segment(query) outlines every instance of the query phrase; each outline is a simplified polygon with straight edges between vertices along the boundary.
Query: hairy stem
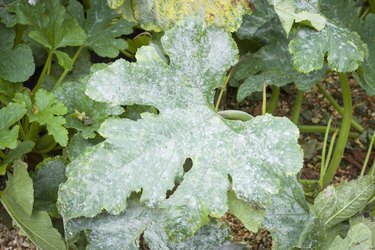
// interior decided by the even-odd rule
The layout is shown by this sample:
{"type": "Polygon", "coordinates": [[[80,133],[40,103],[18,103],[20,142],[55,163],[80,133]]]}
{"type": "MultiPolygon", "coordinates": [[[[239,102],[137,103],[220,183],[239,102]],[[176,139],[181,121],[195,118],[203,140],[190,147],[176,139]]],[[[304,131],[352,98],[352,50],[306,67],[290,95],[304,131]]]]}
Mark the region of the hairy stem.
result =
{"type": "Polygon", "coordinates": [[[41,73],[37,82],[35,86],[32,91],[32,95],[34,95],[39,89],[40,88],[46,74],[48,69],[49,69],[51,64],[52,58],[52,51],[49,51],[48,56],[45,63],[41,73]]]}
{"type": "Polygon", "coordinates": [[[304,93],[303,91],[299,90],[298,89],[296,100],[293,107],[293,111],[291,116],[291,120],[294,124],[298,124],[299,119],[300,115],[300,111],[302,104],[304,93]]]}
{"type": "Polygon", "coordinates": [[[233,70],[232,68],[229,72],[227,77],[224,83],[224,86],[221,88],[217,101],[216,100],[215,111],[217,112],[219,108],[221,101],[222,98],[225,91],[226,91],[227,85],[232,74],[233,70]]]}
{"type": "MultiPolygon", "coordinates": [[[[344,110],[328,92],[328,91],[323,88],[320,84],[318,84],[316,85],[318,89],[329,102],[335,109],[336,111],[342,115],[343,115],[344,111],[344,110]]],[[[361,133],[364,132],[364,128],[354,119],[352,118],[350,122],[351,122],[352,127],[354,128],[361,133]]]]}
{"type": "Polygon", "coordinates": [[[14,42],[14,47],[15,47],[20,44],[22,43],[24,31],[25,30],[25,26],[21,24],[17,24],[16,27],[16,34],[14,42]]]}
{"type": "Polygon", "coordinates": [[[339,73],[339,77],[342,91],[343,102],[344,106],[344,110],[342,115],[342,119],[341,128],[338,137],[336,146],[334,150],[332,158],[327,170],[326,174],[323,180],[323,187],[326,187],[331,181],[336,173],[337,169],[338,168],[342,158],[349,134],[352,116],[352,100],[348,76],[344,73],[339,73]]]}
{"type": "Polygon", "coordinates": [[[363,176],[364,174],[369,160],[372,150],[375,138],[375,132],[374,130],[369,146],[366,156],[365,160],[362,167],[361,174],[359,175],[363,176]]]}
{"type": "Polygon", "coordinates": [[[276,86],[272,86],[272,94],[267,107],[267,113],[273,114],[275,110],[279,100],[280,90],[280,88],[276,86]]]}
{"type": "MultiPolygon", "coordinates": [[[[327,130],[327,126],[311,125],[298,125],[299,131],[302,133],[316,133],[325,134],[326,130],[327,130]]],[[[357,139],[360,135],[359,133],[355,132],[349,132],[349,137],[352,138],[357,139]]],[[[335,132],[336,130],[337,129],[332,127],[330,128],[329,129],[329,133],[331,134],[335,132]]]]}
{"type": "MultiPolygon", "coordinates": [[[[58,88],[65,78],[66,76],[71,70],[64,69],[63,73],[60,76],[55,85],[53,89],[54,89],[58,88]]],[[[72,59],[72,63],[74,67],[74,64],[81,53],[84,47],[85,46],[80,46],[74,55],[72,59]]]]}

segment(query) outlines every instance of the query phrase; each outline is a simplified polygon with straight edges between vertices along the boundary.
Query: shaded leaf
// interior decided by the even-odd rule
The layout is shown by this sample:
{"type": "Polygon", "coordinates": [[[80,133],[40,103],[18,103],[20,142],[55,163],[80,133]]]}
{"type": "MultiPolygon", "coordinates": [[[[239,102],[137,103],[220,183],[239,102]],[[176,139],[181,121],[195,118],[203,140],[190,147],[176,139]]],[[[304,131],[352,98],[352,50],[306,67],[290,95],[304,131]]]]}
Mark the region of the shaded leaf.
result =
{"type": "Polygon", "coordinates": [[[95,100],[108,102],[114,105],[127,105],[135,103],[142,105],[151,105],[159,109],[160,115],[144,113],[141,119],[134,121],[116,118],[107,119],[101,126],[99,133],[107,140],[87,150],[84,155],[72,161],[67,167],[66,173],[68,180],[60,187],[58,204],[60,211],[66,220],[82,216],[92,217],[104,210],[116,216],[125,210],[128,196],[134,191],[142,190],[141,202],[153,207],[158,206],[166,208],[167,216],[165,228],[170,239],[181,240],[192,235],[212,217],[221,217],[227,210],[227,192],[229,188],[228,173],[231,177],[233,189],[238,197],[264,208],[268,207],[272,199],[272,195],[278,193],[281,179],[289,175],[294,176],[302,167],[302,152],[297,143],[298,130],[287,118],[278,118],[270,116],[256,117],[247,122],[223,120],[212,108],[215,88],[223,84],[226,72],[237,60],[237,50],[230,35],[214,27],[204,25],[197,19],[190,19],[183,22],[167,32],[162,39],[163,46],[170,59],[169,65],[153,46],[143,47],[138,50],[137,64],[119,60],[92,75],[86,93],[95,100]],[[183,176],[183,180],[174,193],[166,201],[166,191],[174,188],[174,180],[183,176]],[[193,161],[193,168],[188,172],[183,174],[183,165],[188,157],[193,161]]]}
{"type": "Polygon", "coordinates": [[[63,126],[66,121],[62,116],[67,113],[67,110],[63,103],[58,101],[53,93],[47,91],[43,89],[39,89],[35,94],[35,103],[32,103],[29,92],[25,91],[21,93],[17,93],[15,98],[16,102],[24,104],[27,108],[27,114],[31,122],[35,121],[41,125],[46,125],[49,134],[53,136],[56,142],[63,146],[66,146],[68,141],[68,133],[67,129],[63,126]]]}
{"type": "Polygon", "coordinates": [[[1,36],[0,45],[0,78],[12,82],[21,82],[25,81],[34,73],[35,67],[32,51],[28,45],[22,44],[18,45],[13,48],[13,44],[15,36],[14,30],[7,28],[0,23],[0,32],[1,36]]]}
{"type": "Polygon", "coordinates": [[[364,209],[368,201],[375,193],[375,179],[371,176],[365,176],[349,182],[339,184],[337,187],[329,186],[317,196],[314,203],[313,210],[317,216],[321,219],[325,226],[329,228],[343,221],[348,219],[364,209]]]}
{"type": "Polygon", "coordinates": [[[294,22],[299,23],[303,23],[308,25],[314,28],[319,31],[325,27],[327,21],[325,17],[320,14],[316,3],[318,1],[298,0],[268,0],[268,2],[274,6],[275,11],[279,17],[283,27],[286,33],[289,34],[294,22]]]}
{"type": "Polygon", "coordinates": [[[228,204],[229,212],[238,218],[244,225],[247,229],[251,231],[256,233],[262,224],[265,216],[265,211],[261,209],[256,209],[248,203],[242,200],[237,198],[233,192],[229,192],[228,195],[228,204]]]}
{"type": "Polygon", "coordinates": [[[117,116],[124,112],[123,108],[119,106],[112,106],[108,104],[98,102],[91,99],[85,94],[87,80],[83,80],[78,82],[66,82],[60,87],[54,91],[54,93],[59,101],[61,101],[67,107],[68,111],[66,115],[66,127],[75,129],[81,132],[84,138],[95,138],[95,133],[99,128],[103,121],[112,116],[117,116]]]}
{"type": "Polygon", "coordinates": [[[82,6],[77,0],[69,0],[68,12],[77,19],[87,35],[86,44],[96,52],[99,56],[106,57],[115,57],[119,55],[119,50],[123,50],[127,48],[127,42],[123,39],[119,38],[123,35],[126,35],[132,33],[132,24],[126,20],[121,18],[121,14],[109,8],[106,0],[100,0],[88,1],[90,6],[90,7],[85,14],[82,6]]]}
{"type": "Polygon", "coordinates": [[[10,103],[5,107],[0,110],[0,149],[10,148],[12,149],[16,148],[19,128],[19,125],[11,126],[18,121],[24,116],[26,112],[26,108],[22,104],[14,103],[10,103]]]}
{"type": "Polygon", "coordinates": [[[65,245],[59,233],[52,225],[50,218],[46,212],[34,211],[32,213],[33,199],[33,190],[32,181],[27,172],[25,163],[19,162],[15,162],[13,169],[13,175],[9,174],[6,189],[0,192],[0,199],[3,205],[14,221],[34,244],[41,249],[57,249],[66,250],[65,245]]]}
{"type": "Polygon", "coordinates": [[[243,14],[251,13],[251,9],[248,4],[247,0],[240,0],[236,1],[228,0],[215,1],[201,0],[182,1],[174,0],[155,0],[157,1],[140,0],[131,2],[126,0],[108,0],[109,4],[112,8],[119,9],[128,20],[133,21],[138,21],[145,30],[161,31],[170,29],[177,22],[188,16],[199,16],[205,19],[207,23],[223,28],[228,31],[232,32],[237,30],[242,21],[243,14]]]}
{"type": "Polygon", "coordinates": [[[372,233],[370,229],[364,224],[360,223],[350,228],[350,229],[347,234],[347,235],[344,239],[339,236],[336,237],[329,249],[330,250],[344,250],[355,249],[362,250],[373,249],[372,241],[371,239],[372,233]]]}
{"type": "Polygon", "coordinates": [[[51,216],[58,217],[59,215],[56,206],[57,197],[58,189],[59,185],[65,181],[65,164],[61,158],[47,158],[42,162],[37,165],[37,169],[33,176],[32,176],[34,188],[34,209],[40,211],[44,211],[48,212],[51,216]]]}
{"type": "Polygon", "coordinates": [[[70,140],[67,149],[67,154],[69,158],[71,161],[76,158],[83,154],[87,148],[89,148],[103,141],[102,138],[85,139],[82,135],[81,133],[76,133],[70,140]]]}
{"type": "Polygon", "coordinates": [[[6,172],[8,164],[14,161],[15,160],[20,160],[26,154],[32,151],[32,150],[35,145],[36,144],[32,141],[30,141],[26,140],[26,141],[21,142],[17,145],[15,149],[9,151],[5,160],[1,162],[0,169],[0,175],[4,175],[6,172]]]}

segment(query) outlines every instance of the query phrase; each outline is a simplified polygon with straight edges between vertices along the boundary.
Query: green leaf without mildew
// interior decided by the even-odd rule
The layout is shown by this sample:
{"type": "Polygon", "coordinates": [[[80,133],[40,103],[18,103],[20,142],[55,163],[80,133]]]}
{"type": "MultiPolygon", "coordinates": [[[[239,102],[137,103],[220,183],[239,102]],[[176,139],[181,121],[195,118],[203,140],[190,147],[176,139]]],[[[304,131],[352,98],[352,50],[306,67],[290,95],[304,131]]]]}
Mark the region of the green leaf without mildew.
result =
{"type": "Polygon", "coordinates": [[[137,63],[130,63],[120,59],[107,67],[94,73],[88,84],[86,93],[95,100],[107,102],[113,105],[127,105],[131,104],[152,105],[160,111],[158,115],[147,113],[142,114],[142,118],[136,121],[114,118],[107,119],[101,126],[99,133],[107,140],[85,151],[84,155],[72,161],[66,168],[67,181],[60,187],[58,202],[60,211],[66,221],[80,216],[93,217],[104,210],[113,215],[121,214],[126,208],[127,199],[133,191],[142,191],[141,202],[152,207],[158,206],[166,209],[165,228],[170,239],[181,240],[192,235],[212,217],[221,217],[227,210],[227,192],[230,187],[228,175],[232,178],[232,187],[237,197],[265,209],[271,204],[273,195],[279,192],[281,180],[287,176],[296,176],[302,165],[302,151],[297,143],[298,130],[287,118],[279,118],[268,115],[254,118],[247,122],[225,120],[218,114],[213,111],[214,90],[224,82],[226,70],[236,63],[238,51],[230,35],[215,27],[207,26],[197,19],[186,20],[167,32],[162,39],[163,46],[170,59],[169,65],[153,46],[141,47],[137,55],[137,63]],[[166,200],[166,193],[174,187],[174,180],[183,176],[183,180],[174,193],[166,200]],[[188,157],[193,161],[193,168],[185,174],[182,166],[188,157]]]}
{"type": "Polygon", "coordinates": [[[186,17],[193,16],[198,16],[205,19],[207,23],[220,27],[228,31],[233,32],[237,30],[241,23],[243,15],[251,13],[251,9],[248,4],[247,0],[239,0],[235,1],[231,0],[222,0],[218,1],[206,0],[192,0],[188,1],[172,0],[157,0],[153,1],[143,0],[134,1],[122,0],[108,0],[110,7],[122,11],[124,17],[133,22],[137,20],[145,30],[164,31],[169,29],[175,25],[179,21],[186,17]]]}
{"type": "Polygon", "coordinates": [[[66,121],[62,116],[67,113],[67,109],[62,102],[58,101],[53,93],[51,93],[43,89],[39,89],[35,94],[35,101],[34,105],[31,101],[30,94],[26,91],[21,93],[17,93],[15,97],[15,101],[25,105],[27,109],[27,114],[31,122],[35,121],[41,125],[46,125],[49,134],[53,136],[56,142],[63,146],[66,146],[68,142],[68,133],[67,129],[63,126],[66,121]]]}
{"type": "Polygon", "coordinates": [[[40,249],[49,249],[66,250],[65,245],[60,234],[52,225],[50,218],[46,212],[40,211],[32,211],[33,203],[33,188],[32,181],[28,174],[26,164],[19,161],[16,161],[13,167],[13,175],[8,174],[8,179],[6,189],[0,192],[0,200],[3,205],[14,221],[34,244],[40,249]]]}
{"type": "Polygon", "coordinates": [[[62,102],[67,107],[68,111],[66,115],[66,127],[75,129],[81,132],[84,138],[95,138],[95,133],[99,128],[103,121],[112,116],[117,116],[124,112],[123,108],[119,106],[112,106],[108,104],[97,102],[91,99],[85,94],[87,77],[79,82],[66,82],[54,92],[58,100],[62,102]]]}
{"type": "Polygon", "coordinates": [[[11,128],[11,126],[19,120],[24,116],[26,112],[26,108],[22,104],[14,103],[10,103],[5,107],[0,110],[0,149],[10,148],[12,149],[16,148],[19,128],[19,125],[16,125],[11,128]]]}
{"type": "Polygon", "coordinates": [[[132,33],[132,24],[126,20],[121,18],[121,14],[109,8],[106,0],[100,0],[88,1],[91,7],[87,10],[86,19],[82,4],[75,0],[69,0],[68,12],[77,19],[87,35],[86,44],[96,52],[99,56],[106,57],[115,57],[119,55],[119,50],[123,50],[127,48],[127,43],[124,39],[118,38],[124,35],[132,33]]]}
{"type": "Polygon", "coordinates": [[[14,30],[7,28],[0,23],[0,32],[1,36],[0,45],[0,78],[12,82],[21,82],[25,81],[34,73],[35,67],[32,51],[28,45],[22,44],[18,45],[13,48],[13,44],[15,36],[14,30]]]}
{"type": "Polygon", "coordinates": [[[360,177],[356,180],[341,184],[336,187],[330,186],[321,192],[316,198],[312,209],[314,212],[321,220],[327,228],[329,228],[343,221],[348,219],[364,209],[368,201],[375,193],[375,178],[372,176],[367,176],[363,177],[360,177]]]}
{"type": "Polygon", "coordinates": [[[299,23],[303,23],[308,25],[319,31],[325,27],[327,21],[325,17],[320,14],[317,5],[317,1],[299,0],[268,0],[268,2],[274,6],[275,11],[279,17],[283,27],[286,33],[289,34],[294,22],[299,23]]]}

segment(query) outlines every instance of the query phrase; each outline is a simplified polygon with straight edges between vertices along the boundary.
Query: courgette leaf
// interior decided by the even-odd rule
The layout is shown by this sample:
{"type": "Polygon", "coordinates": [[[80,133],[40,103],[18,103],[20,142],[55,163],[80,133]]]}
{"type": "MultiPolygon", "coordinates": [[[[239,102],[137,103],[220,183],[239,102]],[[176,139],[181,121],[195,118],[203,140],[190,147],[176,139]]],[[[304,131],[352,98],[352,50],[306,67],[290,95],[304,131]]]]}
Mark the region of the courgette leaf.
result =
{"type": "Polygon", "coordinates": [[[93,49],[96,54],[103,57],[115,57],[119,55],[119,50],[123,50],[127,48],[127,42],[119,37],[132,33],[132,24],[126,20],[121,18],[121,14],[109,8],[106,0],[100,0],[88,1],[90,7],[85,14],[82,4],[75,0],[70,0],[67,8],[70,14],[76,18],[87,35],[86,45],[93,49]]]}
{"type": "Polygon", "coordinates": [[[0,24],[0,32],[1,36],[0,43],[0,78],[12,82],[21,82],[25,81],[34,73],[35,67],[34,61],[31,48],[27,45],[23,44],[20,44],[14,47],[13,46],[15,36],[15,32],[13,29],[7,28],[4,25],[0,24]]]}
{"type": "Polygon", "coordinates": [[[316,198],[312,209],[315,213],[323,222],[327,229],[339,223],[352,217],[364,209],[368,201],[375,193],[375,178],[372,176],[365,176],[349,182],[339,184],[337,187],[329,186],[319,194],[316,198]]]}
{"type": "Polygon", "coordinates": [[[362,250],[373,249],[374,247],[372,243],[372,236],[373,232],[371,231],[369,227],[362,223],[360,223],[356,225],[352,227],[351,227],[346,236],[344,239],[339,236],[337,236],[328,250],[346,250],[355,249],[362,250]]]}
{"type": "Polygon", "coordinates": [[[209,0],[192,0],[188,1],[170,0],[157,0],[153,1],[143,0],[134,1],[122,0],[108,0],[110,7],[116,9],[120,10],[125,18],[132,22],[138,21],[145,30],[164,31],[169,29],[179,21],[188,16],[199,16],[205,19],[207,23],[223,28],[228,31],[233,32],[237,30],[241,23],[243,15],[247,13],[251,14],[251,9],[247,0],[236,0],[238,1],[228,0],[213,1],[209,0]]]}
{"type": "Polygon", "coordinates": [[[88,84],[86,93],[95,100],[117,105],[137,104],[155,106],[159,111],[158,115],[147,113],[142,114],[142,119],[135,121],[117,118],[109,118],[101,126],[99,133],[107,140],[87,150],[84,154],[71,162],[66,169],[67,180],[60,188],[58,202],[59,208],[65,220],[81,217],[92,217],[104,211],[117,216],[126,209],[127,199],[132,192],[142,190],[141,202],[152,207],[158,206],[166,209],[165,227],[169,238],[173,240],[181,240],[192,235],[212,217],[221,217],[227,210],[227,192],[230,188],[228,174],[232,180],[232,187],[238,198],[251,202],[258,207],[266,209],[272,201],[272,196],[279,192],[282,180],[286,176],[295,176],[302,167],[302,149],[297,145],[298,130],[288,119],[275,117],[268,115],[254,118],[247,122],[225,120],[213,110],[213,100],[215,88],[223,85],[225,73],[237,60],[237,49],[230,35],[215,27],[205,25],[200,19],[190,19],[184,21],[165,33],[161,43],[169,57],[169,64],[153,46],[141,47],[137,53],[137,64],[119,60],[107,67],[94,73],[88,84]],[[174,180],[183,176],[183,180],[174,193],[166,200],[166,193],[175,186],[174,180]],[[182,166],[188,157],[193,161],[193,167],[185,174],[182,166]]]}
{"type": "Polygon", "coordinates": [[[0,192],[0,200],[1,202],[16,224],[37,247],[41,249],[57,249],[66,250],[65,245],[60,234],[52,225],[50,218],[46,212],[42,211],[32,211],[33,205],[33,187],[31,178],[30,178],[26,169],[28,165],[17,160],[13,166],[13,175],[9,173],[8,175],[8,179],[5,190],[0,192]]]}
{"type": "Polygon", "coordinates": [[[172,249],[197,249],[195,250],[218,249],[224,245],[229,238],[229,228],[224,224],[214,220],[199,230],[196,235],[183,242],[177,243],[169,241],[167,236],[164,231],[163,226],[164,215],[163,211],[156,209],[151,209],[141,205],[133,198],[129,203],[127,210],[123,213],[117,216],[105,214],[101,214],[92,219],[84,218],[74,219],[67,222],[65,226],[67,238],[67,240],[72,246],[80,232],[84,232],[88,241],[87,249],[140,249],[140,238],[143,237],[144,241],[151,250],[172,249]]]}

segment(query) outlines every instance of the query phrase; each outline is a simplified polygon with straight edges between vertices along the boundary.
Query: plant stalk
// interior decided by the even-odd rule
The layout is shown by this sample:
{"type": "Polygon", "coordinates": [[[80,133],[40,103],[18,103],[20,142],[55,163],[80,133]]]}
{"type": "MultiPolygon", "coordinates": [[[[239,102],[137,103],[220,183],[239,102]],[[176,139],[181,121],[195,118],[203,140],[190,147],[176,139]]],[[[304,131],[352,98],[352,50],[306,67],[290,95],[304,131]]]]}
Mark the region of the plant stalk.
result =
{"type": "Polygon", "coordinates": [[[266,89],[266,83],[264,80],[263,84],[262,99],[262,115],[265,115],[266,113],[267,102],[266,89]]]}
{"type": "Polygon", "coordinates": [[[344,73],[339,73],[339,77],[341,86],[344,108],[342,116],[342,121],[335,149],[334,150],[332,158],[325,175],[323,181],[323,187],[326,187],[332,180],[335,175],[341,161],[345,148],[349,134],[352,116],[352,100],[349,82],[348,76],[344,73]]]}
{"type": "Polygon", "coordinates": [[[217,112],[219,108],[221,101],[222,98],[225,91],[226,91],[227,85],[232,74],[233,70],[233,67],[229,72],[227,77],[224,83],[224,86],[221,88],[217,101],[216,100],[215,111],[217,112]]]}
{"type": "MultiPolygon", "coordinates": [[[[343,109],[336,101],[321,85],[322,84],[318,84],[316,85],[318,89],[328,101],[334,108],[336,111],[342,115],[343,115],[344,111],[343,109]]],[[[353,117],[351,120],[351,124],[353,128],[354,128],[361,133],[365,131],[365,130],[353,117]]]]}
{"type": "Polygon", "coordinates": [[[291,116],[291,120],[294,124],[298,124],[299,119],[300,115],[300,110],[301,108],[304,95],[304,92],[300,90],[298,90],[295,103],[294,102],[293,111],[291,116]]]}
{"type": "MultiPolygon", "coordinates": [[[[53,89],[57,89],[63,81],[64,80],[66,76],[71,70],[64,69],[63,73],[60,76],[55,85],[53,89]]],[[[72,61],[73,66],[74,64],[78,58],[82,51],[84,47],[85,46],[80,46],[76,52],[73,56],[72,61]]]]}
{"type": "MultiPolygon", "coordinates": [[[[327,127],[328,126],[310,125],[297,125],[298,128],[301,133],[316,133],[325,134],[327,127]]],[[[357,139],[360,135],[359,133],[355,132],[349,132],[349,137],[352,138],[357,139]]],[[[332,127],[330,128],[329,129],[329,133],[331,134],[335,132],[336,130],[336,128],[332,127]]]]}
{"type": "Polygon", "coordinates": [[[363,164],[360,176],[363,176],[364,174],[369,160],[372,150],[375,138],[375,131],[374,131],[372,136],[371,139],[368,150],[366,155],[365,160],[363,164]]]}
{"type": "Polygon", "coordinates": [[[267,113],[272,114],[273,114],[277,106],[279,99],[280,92],[280,88],[276,86],[273,85],[272,88],[272,94],[267,107],[267,113]]]}
{"type": "Polygon", "coordinates": [[[48,56],[46,60],[46,62],[43,68],[36,85],[35,86],[32,91],[32,97],[38,91],[41,86],[42,83],[47,72],[47,71],[50,67],[52,59],[52,51],[49,51],[48,56]]]}
{"type": "Polygon", "coordinates": [[[15,47],[20,44],[22,43],[24,31],[25,30],[25,26],[21,24],[17,24],[16,27],[16,35],[14,41],[14,46],[12,47],[15,47]]]}

